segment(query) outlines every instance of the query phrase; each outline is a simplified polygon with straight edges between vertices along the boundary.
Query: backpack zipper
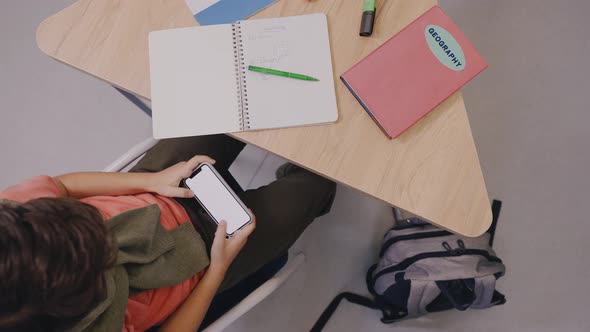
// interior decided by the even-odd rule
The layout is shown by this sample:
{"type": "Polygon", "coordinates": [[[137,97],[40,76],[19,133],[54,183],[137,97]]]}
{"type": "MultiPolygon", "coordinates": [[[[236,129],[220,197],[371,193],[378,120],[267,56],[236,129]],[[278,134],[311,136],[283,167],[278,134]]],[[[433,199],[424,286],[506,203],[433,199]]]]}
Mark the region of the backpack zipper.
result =
{"type": "Polygon", "coordinates": [[[454,235],[447,231],[442,230],[440,231],[435,231],[418,233],[396,236],[391,238],[384,243],[380,252],[379,257],[383,257],[385,251],[389,249],[393,245],[401,241],[420,239],[438,237],[443,236],[454,235]]]}
{"type": "Polygon", "coordinates": [[[388,267],[378,272],[372,279],[373,285],[379,277],[385,274],[398,271],[403,270],[407,268],[412,264],[420,260],[428,258],[451,257],[461,256],[466,255],[479,255],[485,257],[489,261],[493,262],[502,263],[501,259],[495,256],[489,254],[488,250],[476,249],[464,249],[456,251],[454,250],[449,251],[445,251],[422,253],[405,259],[401,262],[396,265],[388,267]]]}

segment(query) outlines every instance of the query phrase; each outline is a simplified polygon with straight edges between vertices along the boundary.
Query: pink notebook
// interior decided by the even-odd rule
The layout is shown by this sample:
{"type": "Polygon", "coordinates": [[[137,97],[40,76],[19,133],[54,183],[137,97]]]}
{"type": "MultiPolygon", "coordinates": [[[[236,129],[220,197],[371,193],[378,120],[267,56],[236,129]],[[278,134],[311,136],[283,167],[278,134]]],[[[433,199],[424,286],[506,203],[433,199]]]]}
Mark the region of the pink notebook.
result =
{"type": "Polygon", "coordinates": [[[439,7],[435,6],[411,23],[342,75],[341,79],[369,114],[389,138],[397,137],[488,66],[485,61],[458,28],[439,7]]]}

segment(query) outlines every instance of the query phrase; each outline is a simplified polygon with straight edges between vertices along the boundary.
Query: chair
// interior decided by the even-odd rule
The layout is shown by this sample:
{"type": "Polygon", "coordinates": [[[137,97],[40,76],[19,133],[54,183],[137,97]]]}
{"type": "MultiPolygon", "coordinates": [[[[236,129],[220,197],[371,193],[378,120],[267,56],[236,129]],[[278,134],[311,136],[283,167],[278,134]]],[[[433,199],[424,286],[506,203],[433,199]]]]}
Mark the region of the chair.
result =
{"type": "MultiPolygon", "coordinates": [[[[232,288],[219,294],[215,297],[204,321],[205,327],[200,329],[206,332],[212,332],[221,331],[247,312],[281,286],[305,261],[305,255],[301,253],[284,255],[269,263],[252,275],[248,277],[232,288]],[[208,324],[208,320],[213,322],[208,324]]],[[[133,147],[124,154],[109,165],[102,171],[109,172],[119,172],[127,170],[159,141],[155,139],[149,138],[138,144],[133,147]]]]}

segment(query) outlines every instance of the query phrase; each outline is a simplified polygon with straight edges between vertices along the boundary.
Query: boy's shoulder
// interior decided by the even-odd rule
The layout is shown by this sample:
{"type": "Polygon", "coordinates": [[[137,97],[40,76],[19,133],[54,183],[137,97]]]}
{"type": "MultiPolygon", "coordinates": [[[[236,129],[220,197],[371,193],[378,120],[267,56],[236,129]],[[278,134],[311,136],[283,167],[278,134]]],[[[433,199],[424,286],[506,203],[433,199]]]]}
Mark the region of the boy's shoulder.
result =
{"type": "Polygon", "coordinates": [[[59,197],[60,193],[59,189],[51,176],[41,175],[23,181],[0,191],[0,199],[14,201],[23,203],[33,199],[44,197],[59,197]]]}

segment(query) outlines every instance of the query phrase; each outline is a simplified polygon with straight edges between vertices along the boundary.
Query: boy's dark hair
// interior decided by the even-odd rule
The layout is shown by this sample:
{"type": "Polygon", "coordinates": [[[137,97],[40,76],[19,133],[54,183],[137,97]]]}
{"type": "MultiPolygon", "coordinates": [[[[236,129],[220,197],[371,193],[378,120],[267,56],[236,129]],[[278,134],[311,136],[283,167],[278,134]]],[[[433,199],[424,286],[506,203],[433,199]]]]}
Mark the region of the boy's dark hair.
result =
{"type": "Polygon", "coordinates": [[[99,211],[92,206],[71,198],[43,198],[16,205],[0,203],[0,330],[37,331],[49,331],[65,328],[81,319],[106,298],[106,287],[104,272],[113,266],[116,259],[116,248],[114,240],[110,234],[99,211]]]}

